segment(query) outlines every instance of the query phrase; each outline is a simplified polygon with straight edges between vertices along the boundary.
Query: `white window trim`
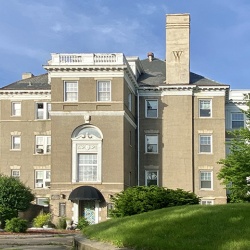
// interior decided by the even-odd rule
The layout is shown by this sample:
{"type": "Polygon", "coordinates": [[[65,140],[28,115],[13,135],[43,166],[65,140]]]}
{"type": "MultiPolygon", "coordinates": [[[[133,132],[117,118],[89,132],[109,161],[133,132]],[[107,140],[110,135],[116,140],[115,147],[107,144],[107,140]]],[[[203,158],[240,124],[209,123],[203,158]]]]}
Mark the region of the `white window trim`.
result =
{"type": "Polygon", "coordinates": [[[158,112],[159,106],[158,99],[145,99],[145,117],[150,119],[154,119],[158,118],[158,112]],[[148,113],[147,110],[148,112],[147,103],[149,101],[156,101],[157,103],[157,107],[156,112],[157,110],[157,115],[154,117],[148,117],[148,113]]]}
{"type": "Polygon", "coordinates": [[[36,111],[35,118],[37,120],[46,120],[50,119],[50,116],[49,111],[51,111],[51,103],[45,102],[36,102],[35,107],[35,113],[36,111]],[[38,117],[38,104],[43,104],[43,117],[41,118],[38,117]]]}
{"type": "Polygon", "coordinates": [[[20,169],[12,169],[11,172],[11,176],[15,178],[20,178],[20,169]],[[15,172],[19,174],[16,175],[12,174],[15,172]]]}
{"type": "Polygon", "coordinates": [[[102,170],[102,139],[103,137],[101,132],[97,128],[93,127],[94,128],[100,133],[101,137],[101,138],[96,137],[95,135],[86,136],[82,135],[77,136],[74,138],[72,138],[72,182],[75,183],[94,183],[92,184],[101,183],[102,181],[102,174],[101,176],[102,170]],[[97,171],[97,180],[88,182],[84,181],[85,182],[79,182],[78,171],[78,154],[80,154],[81,153],[96,153],[97,155],[97,160],[98,164],[97,171]]]}
{"type": "Polygon", "coordinates": [[[156,172],[157,174],[157,184],[155,185],[159,186],[159,170],[145,170],[145,186],[149,186],[147,184],[147,179],[148,181],[147,177],[147,173],[150,172],[156,172]]]}
{"type": "Polygon", "coordinates": [[[214,200],[208,199],[201,199],[200,204],[203,205],[214,205],[214,200]],[[207,204],[209,202],[210,203],[211,201],[211,204],[207,204]],[[205,204],[201,204],[204,202],[205,204]]]}
{"type": "Polygon", "coordinates": [[[128,96],[128,107],[129,111],[132,111],[132,93],[129,93],[128,96]]]}
{"type": "Polygon", "coordinates": [[[213,154],[213,136],[210,134],[199,134],[199,154],[213,154]],[[201,149],[201,137],[203,136],[210,137],[210,148],[211,148],[210,152],[202,152],[201,149]]]}
{"type": "Polygon", "coordinates": [[[11,102],[11,116],[16,117],[20,117],[21,115],[21,102],[15,101],[13,102],[11,102]],[[19,104],[20,105],[20,109],[16,109],[14,108],[15,104],[19,104]],[[15,114],[16,112],[16,110],[20,110],[20,114],[15,114]]]}
{"type": "Polygon", "coordinates": [[[204,98],[203,99],[199,99],[199,118],[205,119],[209,119],[212,118],[212,114],[213,116],[212,111],[212,99],[208,99],[204,98]],[[201,101],[210,101],[210,116],[201,116],[201,111],[200,113],[201,109],[201,101]]]}
{"type": "Polygon", "coordinates": [[[200,185],[200,190],[211,190],[209,191],[213,190],[213,171],[204,170],[200,170],[199,174],[199,178],[200,182],[199,181],[200,185]],[[210,173],[211,175],[211,188],[202,188],[201,185],[202,180],[201,179],[201,173],[210,173]]]}
{"type": "Polygon", "coordinates": [[[97,102],[111,102],[112,98],[112,84],[110,80],[97,80],[97,102]],[[110,86],[110,96],[109,100],[105,101],[103,101],[99,100],[99,83],[101,83],[102,82],[109,82],[110,86]]]}
{"type": "MultiPolygon", "coordinates": [[[[240,128],[244,128],[246,127],[246,118],[244,113],[239,111],[237,112],[236,110],[235,112],[231,112],[230,115],[230,127],[232,130],[239,129],[239,128],[233,128],[232,124],[233,126],[233,117],[232,119],[233,115],[233,114],[237,113],[241,113],[243,116],[243,121],[242,119],[243,123],[243,127],[240,128]]],[[[239,120],[237,121],[242,121],[240,120],[239,120]]],[[[236,121],[235,119],[234,121],[236,121]]]]}
{"type": "Polygon", "coordinates": [[[148,154],[158,154],[159,146],[159,138],[158,134],[146,134],[145,137],[145,153],[148,154]],[[157,138],[157,148],[156,152],[148,152],[148,149],[147,144],[148,146],[147,141],[147,137],[150,136],[156,136],[157,138]]]}
{"type": "Polygon", "coordinates": [[[70,102],[68,103],[74,102],[78,102],[79,88],[79,82],[77,81],[72,81],[68,80],[70,81],[64,81],[64,102],[70,102]],[[76,100],[72,101],[66,100],[66,87],[67,83],[76,83],[77,85],[77,89],[76,94],[77,92],[77,96],[76,100]]]}
{"type": "Polygon", "coordinates": [[[12,136],[11,137],[11,150],[14,151],[20,151],[21,149],[21,136],[14,135],[12,136]],[[18,148],[14,148],[14,138],[19,138],[20,140],[20,145],[19,143],[20,147],[18,148]]]}
{"type": "Polygon", "coordinates": [[[51,175],[51,170],[47,169],[46,170],[42,170],[38,169],[40,170],[35,170],[35,188],[42,189],[48,188],[50,187],[51,177],[50,178],[46,178],[47,171],[48,173],[49,171],[51,175]],[[40,183],[37,183],[37,178],[38,180],[36,173],[38,172],[43,172],[43,176],[42,181],[44,182],[40,183]]]}
{"type": "Polygon", "coordinates": [[[35,154],[43,155],[46,154],[51,154],[51,140],[51,136],[36,135],[35,138],[35,154]],[[43,143],[42,145],[38,145],[37,141],[38,139],[38,137],[42,137],[43,139],[43,143]],[[47,147],[50,146],[50,150],[48,153],[47,151],[47,147]],[[50,137],[50,143],[49,145],[48,141],[50,137]],[[39,146],[42,146],[42,148],[37,147],[39,146]]]}
{"type": "Polygon", "coordinates": [[[47,197],[37,197],[36,200],[36,204],[41,206],[48,207],[49,203],[48,205],[47,202],[49,202],[49,198],[47,197]],[[45,204],[43,205],[41,205],[41,203],[45,204]],[[41,201],[43,202],[39,202],[40,201],[41,201]],[[44,203],[45,201],[46,203],[44,203]]]}

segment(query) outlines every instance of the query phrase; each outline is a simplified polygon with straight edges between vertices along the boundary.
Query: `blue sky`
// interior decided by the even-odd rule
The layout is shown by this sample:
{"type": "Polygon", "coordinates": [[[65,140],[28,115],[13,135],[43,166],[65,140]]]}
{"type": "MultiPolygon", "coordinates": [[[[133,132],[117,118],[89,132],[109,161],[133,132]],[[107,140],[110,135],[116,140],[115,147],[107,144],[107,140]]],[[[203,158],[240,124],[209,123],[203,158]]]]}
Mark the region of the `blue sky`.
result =
{"type": "Polygon", "coordinates": [[[0,17],[0,32],[1,36],[0,43],[0,87],[21,79],[22,72],[31,72],[35,75],[41,74],[45,72],[42,66],[51,58],[50,53],[82,53],[121,52],[128,56],[139,56],[141,60],[146,58],[147,52],[152,51],[157,58],[165,60],[165,24],[166,14],[185,13],[190,13],[191,17],[191,71],[222,83],[231,85],[231,89],[250,89],[250,76],[249,72],[250,60],[250,0],[128,0],[124,1],[114,0],[10,0],[1,2],[0,17]]]}

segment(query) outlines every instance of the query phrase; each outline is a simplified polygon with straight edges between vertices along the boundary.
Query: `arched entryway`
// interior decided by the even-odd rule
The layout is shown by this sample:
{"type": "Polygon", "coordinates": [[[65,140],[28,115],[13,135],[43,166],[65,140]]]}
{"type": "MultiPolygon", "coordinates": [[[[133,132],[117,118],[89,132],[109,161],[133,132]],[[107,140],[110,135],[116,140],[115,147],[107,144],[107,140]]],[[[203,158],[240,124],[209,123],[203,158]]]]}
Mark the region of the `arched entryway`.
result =
{"type": "Polygon", "coordinates": [[[100,202],[104,202],[105,200],[101,192],[97,189],[91,186],[80,186],[73,190],[70,194],[68,199],[72,201],[74,205],[73,212],[73,214],[74,222],[78,222],[79,217],[84,216],[90,224],[94,224],[98,223],[98,214],[99,206],[100,202]]]}

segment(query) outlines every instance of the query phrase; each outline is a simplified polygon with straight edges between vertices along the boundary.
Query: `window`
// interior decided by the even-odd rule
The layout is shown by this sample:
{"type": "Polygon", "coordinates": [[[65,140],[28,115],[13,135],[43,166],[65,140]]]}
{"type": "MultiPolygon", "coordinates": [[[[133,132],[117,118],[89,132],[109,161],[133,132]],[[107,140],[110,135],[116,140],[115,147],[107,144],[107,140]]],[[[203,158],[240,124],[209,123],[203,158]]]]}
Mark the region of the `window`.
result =
{"type": "Polygon", "coordinates": [[[64,201],[63,203],[59,203],[59,217],[65,217],[66,215],[66,204],[64,201]]]}
{"type": "Polygon", "coordinates": [[[202,117],[211,117],[211,100],[199,100],[199,116],[202,117]]]}
{"type": "Polygon", "coordinates": [[[212,172],[210,171],[201,171],[200,174],[200,188],[203,189],[212,189],[212,172]]]}
{"type": "Polygon", "coordinates": [[[21,103],[19,102],[12,102],[12,116],[21,116],[21,103]]]}
{"type": "Polygon", "coordinates": [[[107,203],[107,218],[110,218],[111,216],[112,211],[114,208],[114,204],[112,203],[107,203]]]}
{"type": "Polygon", "coordinates": [[[146,110],[145,108],[146,117],[149,118],[157,118],[158,116],[158,100],[146,100],[146,106],[145,104],[146,110]]]}
{"type": "Polygon", "coordinates": [[[147,170],[145,173],[145,185],[148,186],[154,185],[158,185],[158,171],[156,170],[147,170]]]}
{"type": "Polygon", "coordinates": [[[146,135],[145,138],[146,143],[145,144],[146,147],[145,150],[146,153],[158,153],[158,135],[146,135]]]}
{"type": "Polygon", "coordinates": [[[35,188],[49,188],[50,186],[50,170],[36,170],[35,173],[35,188]]]}
{"type": "Polygon", "coordinates": [[[79,169],[79,181],[82,182],[96,182],[97,180],[97,170],[98,166],[97,161],[97,154],[80,154],[78,155],[79,169]]]}
{"type": "Polygon", "coordinates": [[[232,128],[235,129],[243,128],[244,126],[244,114],[240,112],[236,112],[231,114],[232,122],[232,128]]]}
{"type": "Polygon", "coordinates": [[[49,113],[51,110],[51,104],[49,103],[43,102],[41,103],[36,103],[36,119],[50,119],[50,115],[49,113]]]}
{"type": "Polygon", "coordinates": [[[11,170],[11,176],[15,178],[20,178],[20,170],[11,170]]]}
{"type": "Polygon", "coordinates": [[[12,144],[11,149],[14,150],[20,150],[21,148],[21,137],[19,136],[12,136],[12,144]]]}
{"type": "Polygon", "coordinates": [[[98,88],[98,95],[97,100],[100,101],[104,102],[111,101],[111,82],[109,81],[99,81],[97,82],[98,88]]]}
{"type": "Polygon", "coordinates": [[[49,204],[49,198],[43,197],[45,198],[37,198],[36,200],[36,204],[42,206],[47,207],[49,204]]]}
{"type": "Polygon", "coordinates": [[[51,152],[51,136],[36,136],[36,140],[35,153],[38,154],[47,154],[51,152]]]}
{"type": "Polygon", "coordinates": [[[65,82],[64,84],[65,89],[64,94],[64,101],[69,102],[77,102],[78,100],[78,82],[65,82]]]}
{"type": "Polygon", "coordinates": [[[201,200],[201,205],[213,205],[214,204],[214,200],[201,200]]]}
{"type": "Polygon", "coordinates": [[[102,143],[103,135],[99,129],[90,125],[82,126],[75,129],[72,135],[72,183],[79,182],[101,182],[102,157],[102,143]]]}
{"type": "Polygon", "coordinates": [[[212,136],[210,135],[200,135],[199,148],[199,152],[202,153],[211,153],[212,151],[212,136]]]}
{"type": "Polygon", "coordinates": [[[131,112],[132,110],[132,95],[130,92],[128,95],[128,108],[131,112]]]}

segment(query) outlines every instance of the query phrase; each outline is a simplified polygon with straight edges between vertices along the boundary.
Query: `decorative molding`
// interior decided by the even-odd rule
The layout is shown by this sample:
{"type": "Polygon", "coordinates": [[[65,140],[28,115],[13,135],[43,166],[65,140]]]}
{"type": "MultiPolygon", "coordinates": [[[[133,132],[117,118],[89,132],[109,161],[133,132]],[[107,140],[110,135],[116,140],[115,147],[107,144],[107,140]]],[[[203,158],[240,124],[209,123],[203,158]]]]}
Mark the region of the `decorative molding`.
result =
{"type": "Polygon", "coordinates": [[[46,165],[48,166],[33,166],[33,169],[36,170],[51,170],[51,165],[46,165]]]}
{"type": "Polygon", "coordinates": [[[212,170],[215,168],[212,166],[198,166],[198,169],[201,170],[212,170]]]}
{"type": "Polygon", "coordinates": [[[11,168],[9,169],[14,170],[20,170],[21,168],[21,166],[15,165],[9,167],[11,168]]]}
{"type": "Polygon", "coordinates": [[[150,165],[148,166],[144,166],[144,169],[147,170],[159,170],[159,166],[150,165]]]}
{"type": "Polygon", "coordinates": [[[18,135],[19,137],[21,134],[22,133],[18,131],[14,131],[10,133],[12,136],[18,135]]]}
{"type": "Polygon", "coordinates": [[[212,134],[213,132],[213,130],[198,130],[198,134],[212,134]]]}
{"type": "Polygon", "coordinates": [[[144,130],[144,133],[149,134],[159,134],[159,130],[154,130],[150,129],[152,130],[144,130]]]}
{"type": "Polygon", "coordinates": [[[51,130],[43,132],[34,132],[34,135],[49,135],[47,136],[51,135],[51,130]]]}
{"type": "Polygon", "coordinates": [[[92,151],[93,150],[97,151],[97,144],[77,144],[77,150],[91,151],[90,150],[92,151]]]}

